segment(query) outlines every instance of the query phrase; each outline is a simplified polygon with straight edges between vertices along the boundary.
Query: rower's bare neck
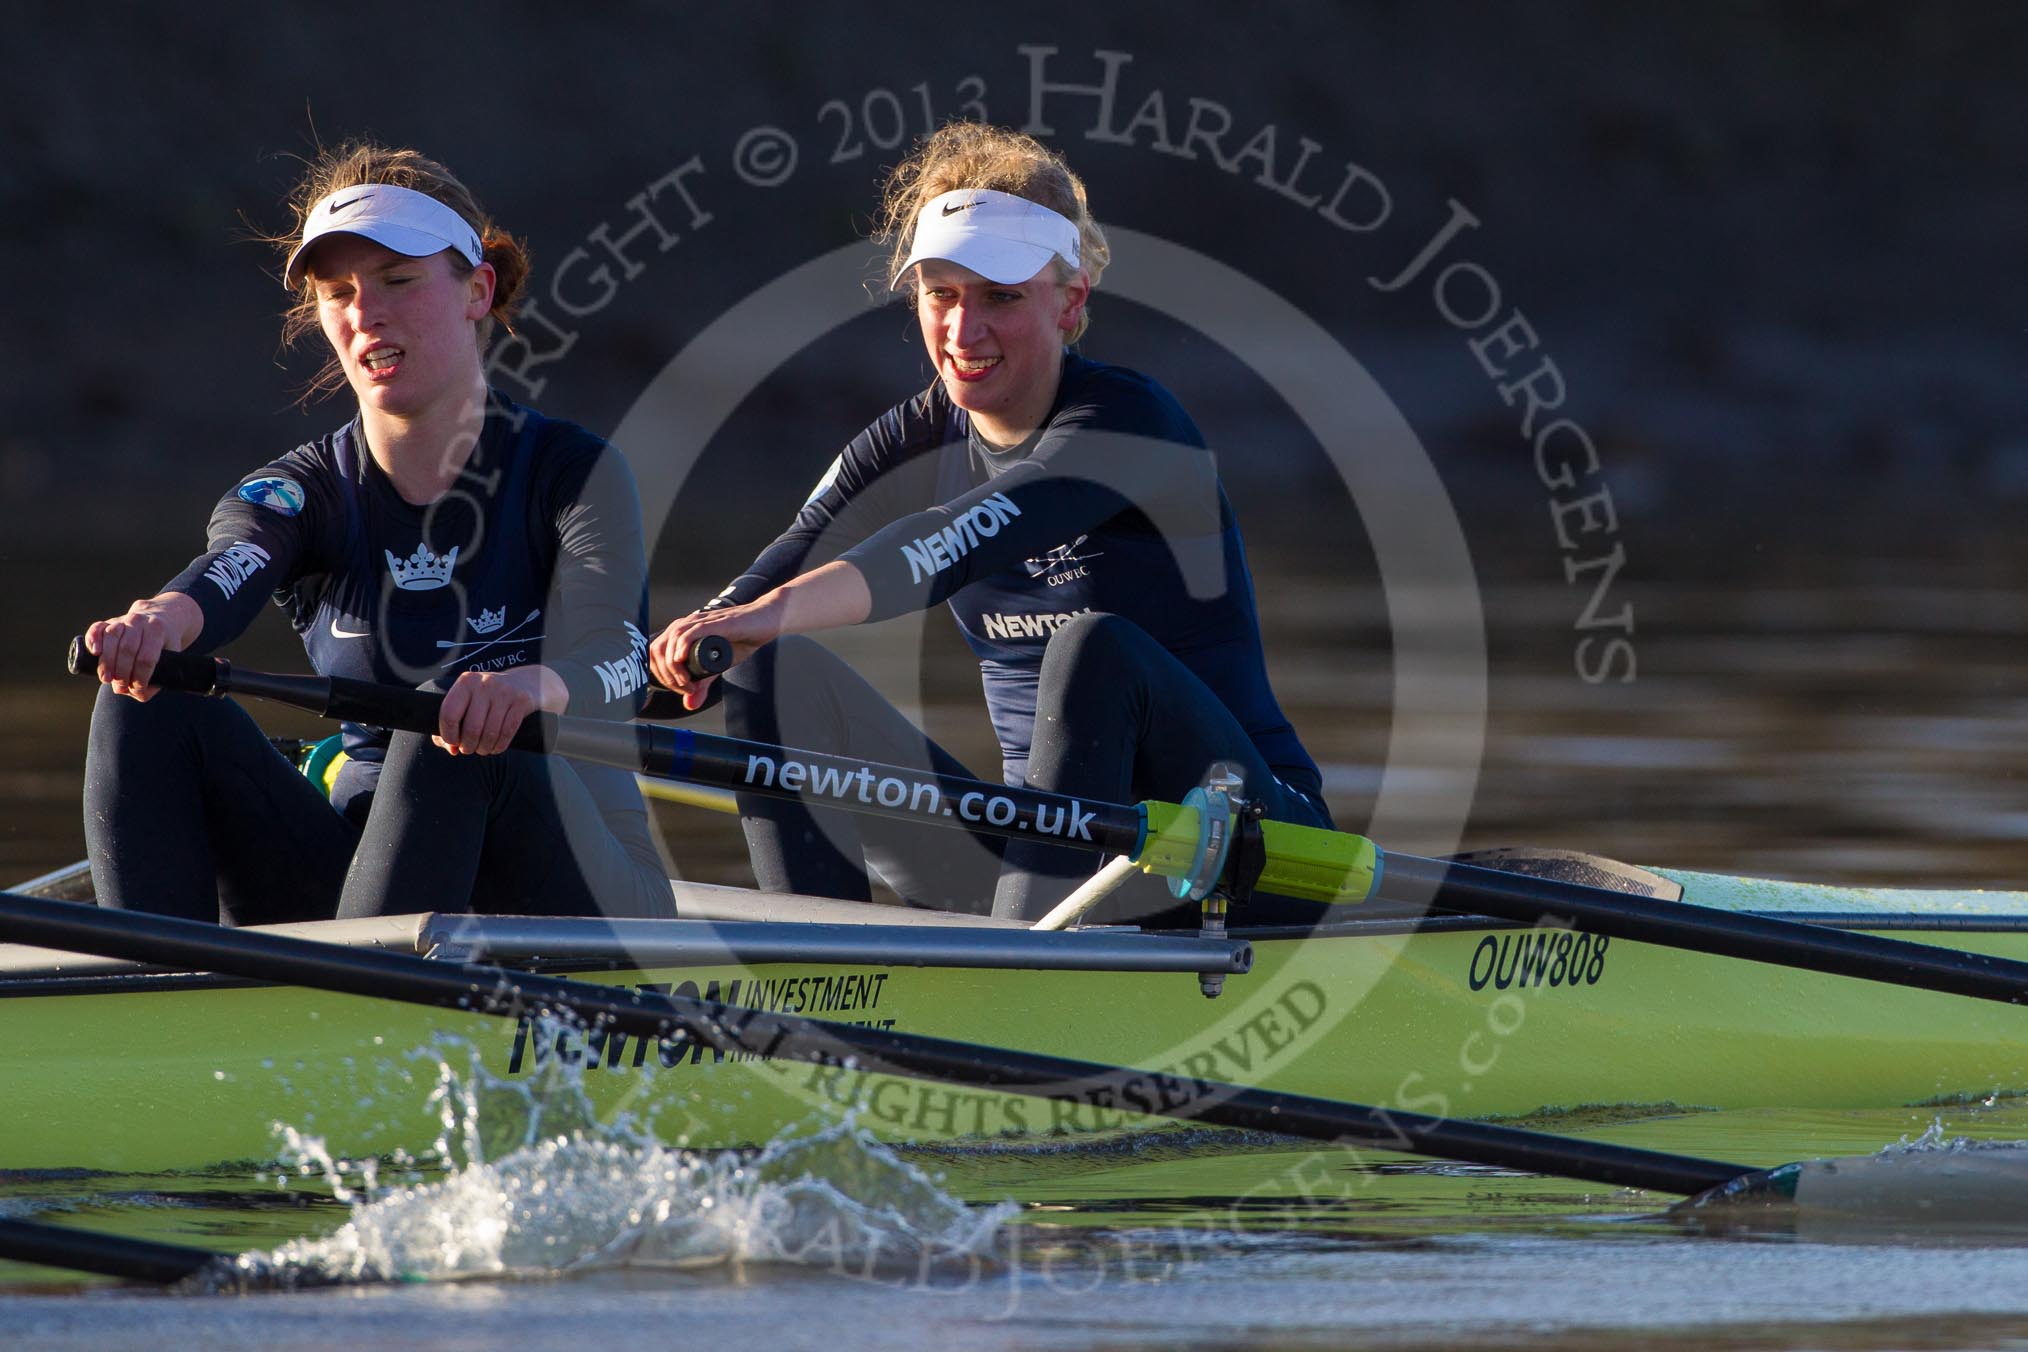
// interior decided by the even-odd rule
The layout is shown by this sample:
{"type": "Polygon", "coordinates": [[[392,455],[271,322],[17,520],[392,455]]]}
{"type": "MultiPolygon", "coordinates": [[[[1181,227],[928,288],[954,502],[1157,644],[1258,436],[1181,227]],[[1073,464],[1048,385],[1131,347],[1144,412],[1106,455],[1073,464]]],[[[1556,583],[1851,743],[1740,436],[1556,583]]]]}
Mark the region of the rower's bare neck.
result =
{"type": "Polygon", "coordinates": [[[971,427],[989,446],[1001,450],[1011,449],[1027,441],[1048,418],[1055,403],[1061,377],[1059,368],[1025,397],[1018,408],[1010,408],[997,416],[974,411],[970,416],[971,427]]]}

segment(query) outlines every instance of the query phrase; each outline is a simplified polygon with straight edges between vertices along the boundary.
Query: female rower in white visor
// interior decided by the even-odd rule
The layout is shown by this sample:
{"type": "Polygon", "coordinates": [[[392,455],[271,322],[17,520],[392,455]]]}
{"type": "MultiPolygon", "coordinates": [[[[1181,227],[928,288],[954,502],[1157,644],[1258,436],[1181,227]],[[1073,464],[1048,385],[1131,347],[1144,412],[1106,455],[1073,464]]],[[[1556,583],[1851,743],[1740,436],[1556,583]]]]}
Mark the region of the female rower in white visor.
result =
{"type": "MultiPolygon", "coordinates": [[[[879,761],[967,772],[824,648],[798,636],[948,603],[978,659],[1008,782],[1111,802],[1180,798],[1221,759],[1242,767],[1246,793],[1274,818],[1328,826],[1318,770],[1275,701],[1265,669],[1250,575],[1236,522],[1200,433],[1172,395],[1146,376],[1071,352],[1109,253],[1079,180],[1057,155],[1025,135],[973,123],[938,130],[886,182],[883,228],[894,247],[893,286],[912,297],[934,382],[853,437],[791,526],[704,609],[669,626],[649,648],[654,673],[698,708],[713,684],[683,672],[691,644],[721,634],[742,663],[724,676],[727,725],[736,735],[879,761]]],[[[1022,842],[1009,845],[799,802],[741,799],[756,878],[768,889],[866,899],[868,864],[912,904],[978,910],[991,892],[996,915],[1036,919],[1098,865],[1092,853],[1022,842]]],[[[1153,879],[1112,897],[1100,918],[1195,924],[1153,879]]],[[[1236,922],[1304,921],[1319,913],[1306,903],[1263,898],[1236,922]]]]}
{"type": "MultiPolygon", "coordinates": [[[[724,676],[725,721],[736,736],[963,774],[961,767],[835,657],[799,635],[947,603],[978,658],[1007,781],[1112,803],[1181,798],[1220,759],[1242,766],[1246,794],[1277,819],[1328,826],[1317,770],[1270,690],[1240,532],[1203,437],[1169,392],[1144,375],[1073,354],[1108,252],[1079,180],[1060,157],[1026,136],[978,124],[952,124],[887,176],[882,229],[892,244],[892,285],[912,297],[935,380],[853,438],[790,527],[703,610],[666,626],[648,651],[654,673],[698,708],[713,688],[683,672],[685,656],[707,634],[723,634],[741,663],[724,676]]],[[[866,899],[868,865],[912,904],[976,911],[992,893],[996,915],[1039,917],[1097,866],[1095,855],[1063,847],[994,841],[802,803],[741,799],[757,882],[772,890],[866,899]]],[[[1152,879],[1109,899],[1099,916],[1195,924],[1152,879]]],[[[1311,920],[1319,911],[1305,903],[1259,897],[1242,920],[1311,920]]]]}
{"type": "Polygon", "coordinates": [[[292,293],[286,336],[320,331],[332,354],[314,389],[350,389],[358,409],[346,425],[243,476],[214,507],[204,551],[158,592],[86,631],[103,680],[87,754],[86,833],[99,904],[237,924],[436,910],[655,916],[673,914],[666,875],[630,774],[506,748],[525,717],[538,710],[623,719],[634,715],[645,683],[645,558],[633,479],[620,455],[586,430],[514,405],[485,385],[481,352],[490,328],[510,319],[529,266],[521,244],[495,226],[450,171],[412,150],[355,144],[318,155],[291,199],[298,226],[279,240],[292,293]],[[211,651],[239,636],[271,595],[285,607],[319,673],[448,690],[434,738],[346,723],[343,762],[325,794],[285,761],[235,703],[155,690],[149,680],[163,650],[211,651]]]}

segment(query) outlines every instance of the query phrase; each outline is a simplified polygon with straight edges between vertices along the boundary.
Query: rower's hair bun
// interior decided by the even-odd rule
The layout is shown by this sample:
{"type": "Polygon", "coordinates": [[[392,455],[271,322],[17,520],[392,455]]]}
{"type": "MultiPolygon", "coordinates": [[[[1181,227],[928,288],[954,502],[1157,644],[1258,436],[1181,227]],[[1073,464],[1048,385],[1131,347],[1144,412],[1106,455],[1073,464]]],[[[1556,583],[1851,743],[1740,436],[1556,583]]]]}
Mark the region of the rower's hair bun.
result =
{"type": "Polygon", "coordinates": [[[530,270],[530,258],[523,241],[489,223],[482,233],[483,260],[493,266],[496,276],[493,304],[489,314],[512,334],[513,330],[512,320],[518,309],[530,270]]]}

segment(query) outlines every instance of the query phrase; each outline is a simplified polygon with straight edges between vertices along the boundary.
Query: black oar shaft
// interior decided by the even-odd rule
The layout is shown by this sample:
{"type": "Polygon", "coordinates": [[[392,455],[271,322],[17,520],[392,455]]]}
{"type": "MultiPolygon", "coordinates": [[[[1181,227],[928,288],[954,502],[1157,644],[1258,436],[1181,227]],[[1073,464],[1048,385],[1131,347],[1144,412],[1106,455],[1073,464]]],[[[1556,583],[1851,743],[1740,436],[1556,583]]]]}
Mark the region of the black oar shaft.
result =
{"type": "Polygon", "coordinates": [[[1446,908],[1532,924],[1546,924],[1670,947],[2008,1003],[2028,1003],[2028,962],[1690,904],[1657,901],[1556,880],[1389,852],[1386,856],[1379,895],[1393,899],[1436,903],[1446,908]]]}
{"type": "Polygon", "coordinates": [[[1061,1102],[1394,1150],[1673,1193],[1696,1192],[1751,1171],[1744,1166],[1619,1147],[1181,1077],[870,1028],[831,1024],[781,1013],[709,1004],[697,1000],[220,927],[171,917],[118,912],[0,892],[0,935],[19,942],[418,1004],[510,1017],[545,1008],[651,1040],[678,1035],[722,1051],[1024,1093],[1061,1102]]]}
{"type": "Polygon", "coordinates": [[[94,1233],[31,1221],[0,1219],[0,1259],[162,1284],[175,1282],[228,1260],[210,1250],[94,1233]]]}
{"type": "MultiPolygon", "coordinates": [[[[1036,838],[1140,859],[1148,830],[1140,807],[1100,803],[665,727],[564,717],[530,721],[515,738],[516,744],[754,794],[822,801],[834,807],[1013,838],[1036,838]]],[[[1543,878],[1389,852],[1376,895],[1531,923],[1549,923],[1632,940],[2013,1004],[2028,1003],[2028,963],[1766,917],[1651,900],[1543,878]]],[[[276,675],[234,668],[223,660],[165,652],[153,678],[163,686],[209,694],[244,693],[371,724],[427,732],[436,729],[437,695],[336,678],[276,675]]],[[[88,671],[92,660],[74,640],[71,670],[88,671]]]]}

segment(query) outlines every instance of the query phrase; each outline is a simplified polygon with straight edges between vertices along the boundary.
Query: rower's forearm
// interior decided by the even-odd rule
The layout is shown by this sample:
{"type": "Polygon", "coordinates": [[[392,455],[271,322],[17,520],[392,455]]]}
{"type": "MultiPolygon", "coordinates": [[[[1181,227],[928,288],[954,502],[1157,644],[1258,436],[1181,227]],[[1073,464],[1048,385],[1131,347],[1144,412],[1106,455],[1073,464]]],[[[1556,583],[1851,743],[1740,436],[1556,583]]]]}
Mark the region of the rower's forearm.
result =
{"type": "Polygon", "coordinates": [[[871,615],[872,597],[863,574],[852,563],[833,561],[781,585],[769,599],[778,607],[781,634],[808,633],[851,626],[864,622],[871,615]]]}

